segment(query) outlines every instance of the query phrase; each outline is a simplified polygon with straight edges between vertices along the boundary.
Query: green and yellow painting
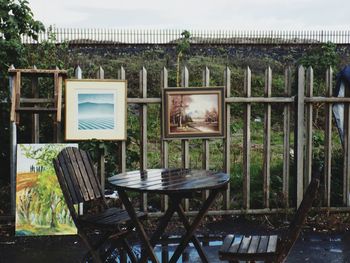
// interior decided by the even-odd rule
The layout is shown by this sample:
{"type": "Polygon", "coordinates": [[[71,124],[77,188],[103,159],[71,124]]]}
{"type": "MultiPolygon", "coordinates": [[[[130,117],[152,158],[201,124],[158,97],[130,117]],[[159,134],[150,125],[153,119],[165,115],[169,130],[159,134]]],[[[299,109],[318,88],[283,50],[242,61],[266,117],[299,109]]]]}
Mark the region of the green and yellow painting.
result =
{"type": "Polygon", "coordinates": [[[57,156],[62,149],[68,146],[73,146],[77,147],[77,144],[19,144],[17,148],[17,166],[16,189],[16,236],[61,235],[77,234],[77,230],[74,225],[59,185],[52,162],[52,159],[57,156]]]}

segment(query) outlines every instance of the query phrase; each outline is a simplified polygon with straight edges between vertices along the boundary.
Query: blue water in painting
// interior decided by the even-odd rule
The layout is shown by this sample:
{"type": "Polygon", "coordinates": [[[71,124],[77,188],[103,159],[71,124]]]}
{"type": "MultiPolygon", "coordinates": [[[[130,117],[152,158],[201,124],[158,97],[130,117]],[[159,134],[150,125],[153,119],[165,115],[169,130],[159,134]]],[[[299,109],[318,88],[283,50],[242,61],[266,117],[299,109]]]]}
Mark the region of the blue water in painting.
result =
{"type": "Polygon", "coordinates": [[[114,129],[114,120],[113,116],[109,117],[105,117],[93,118],[89,118],[79,119],[78,122],[78,130],[105,130],[114,129]]]}
{"type": "Polygon", "coordinates": [[[78,130],[113,130],[115,125],[114,120],[114,113],[113,94],[78,94],[78,130]]]}

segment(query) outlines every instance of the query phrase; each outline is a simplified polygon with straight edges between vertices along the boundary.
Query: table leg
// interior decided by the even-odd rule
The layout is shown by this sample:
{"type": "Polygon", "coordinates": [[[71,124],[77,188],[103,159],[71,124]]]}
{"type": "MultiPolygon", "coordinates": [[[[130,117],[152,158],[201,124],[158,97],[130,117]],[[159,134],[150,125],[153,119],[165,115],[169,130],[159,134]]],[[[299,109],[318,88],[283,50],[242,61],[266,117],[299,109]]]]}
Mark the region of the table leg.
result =
{"type": "MultiPolygon", "coordinates": [[[[176,210],[178,206],[181,201],[181,199],[179,200],[171,200],[171,201],[167,210],[165,214],[161,217],[156,229],[152,235],[152,236],[150,239],[150,243],[153,248],[164,232],[172,216],[176,210]]],[[[142,255],[140,262],[141,263],[142,263],[146,262],[147,258],[147,256],[146,255],[142,255]]]]}
{"type": "Polygon", "coordinates": [[[195,231],[203,218],[209,209],[216,197],[219,192],[220,191],[216,189],[211,191],[208,198],[203,204],[197,215],[194,219],[189,229],[188,228],[185,236],[184,236],[175,251],[169,262],[170,263],[176,263],[178,259],[181,255],[183,251],[186,247],[188,243],[191,239],[192,238],[195,231]]]}
{"type": "Polygon", "coordinates": [[[119,190],[118,193],[132,221],[134,223],[138,233],[144,245],[146,250],[147,256],[151,258],[152,262],[156,263],[160,263],[159,262],[154,252],[150,242],[144,229],[141,223],[138,218],[136,213],[131,203],[128,198],[128,197],[124,190],[119,190]]]}
{"type": "MultiPolygon", "coordinates": [[[[191,240],[195,247],[203,263],[204,262],[209,263],[209,261],[202,247],[200,242],[196,236],[194,234],[191,239],[191,240]]],[[[180,204],[177,209],[177,212],[182,222],[186,229],[186,231],[189,231],[191,226],[189,222],[181,205],[182,204],[180,204]]]]}

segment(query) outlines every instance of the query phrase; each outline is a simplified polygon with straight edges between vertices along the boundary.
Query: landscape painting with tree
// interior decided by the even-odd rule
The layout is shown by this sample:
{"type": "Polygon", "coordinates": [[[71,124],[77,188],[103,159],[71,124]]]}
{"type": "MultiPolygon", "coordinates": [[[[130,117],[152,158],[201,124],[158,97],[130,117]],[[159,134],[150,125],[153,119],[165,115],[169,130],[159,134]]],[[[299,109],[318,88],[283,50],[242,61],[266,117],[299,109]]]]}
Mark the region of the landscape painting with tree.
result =
{"type": "Polygon", "coordinates": [[[197,137],[201,138],[210,137],[224,137],[223,106],[223,88],[217,87],[215,88],[187,88],[183,89],[175,88],[169,88],[164,90],[164,121],[165,125],[164,130],[164,138],[176,138],[197,137]]]}
{"type": "Polygon", "coordinates": [[[15,232],[17,236],[62,235],[67,235],[76,234],[77,232],[67,207],[56,176],[52,162],[52,159],[57,156],[62,149],[68,146],[72,146],[77,147],[77,144],[19,144],[17,148],[17,165],[16,188],[16,225],[15,232]]]}

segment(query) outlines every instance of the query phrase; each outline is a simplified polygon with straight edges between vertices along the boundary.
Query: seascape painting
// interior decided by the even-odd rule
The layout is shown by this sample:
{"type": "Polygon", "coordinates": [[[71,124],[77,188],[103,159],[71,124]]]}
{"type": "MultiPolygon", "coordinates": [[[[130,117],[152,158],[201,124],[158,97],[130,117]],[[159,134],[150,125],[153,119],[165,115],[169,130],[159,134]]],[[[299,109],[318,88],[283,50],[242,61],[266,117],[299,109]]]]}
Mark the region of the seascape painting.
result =
{"type": "Polygon", "coordinates": [[[72,79],[66,80],[65,99],[65,124],[65,140],[70,141],[93,140],[91,139],[102,140],[126,140],[127,92],[127,81],[123,80],[113,80],[109,79],[93,80],[83,80],[72,79]]]}
{"type": "Polygon", "coordinates": [[[72,146],[77,147],[77,144],[19,144],[17,147],[17,164],[16,187],[16,219],[15,232],[16,236],[64,235],[70,235],[78,233],[76,229],[64,200],[52,163],[52,159],[57,156],[62,149],[68,146],[72,146]]]}
{"type": "Polygon", "coordinates": [[[102,94],[91,94],[79,93],[78,96],[78,130],[113,130],[115,126],[114,94],[110,93],[102,94]]]}

